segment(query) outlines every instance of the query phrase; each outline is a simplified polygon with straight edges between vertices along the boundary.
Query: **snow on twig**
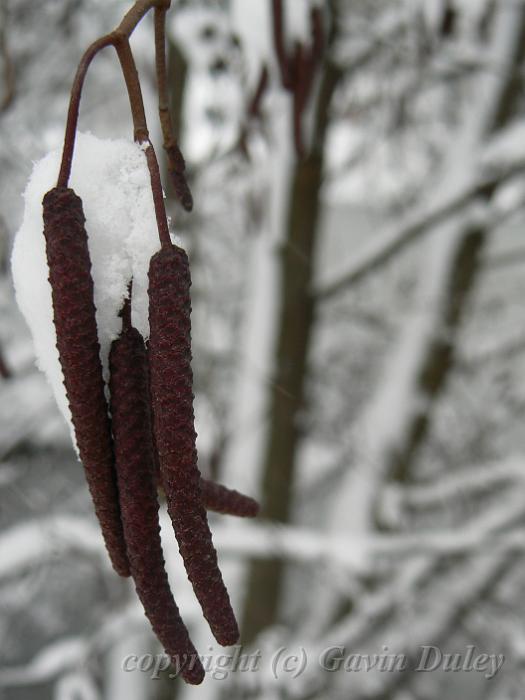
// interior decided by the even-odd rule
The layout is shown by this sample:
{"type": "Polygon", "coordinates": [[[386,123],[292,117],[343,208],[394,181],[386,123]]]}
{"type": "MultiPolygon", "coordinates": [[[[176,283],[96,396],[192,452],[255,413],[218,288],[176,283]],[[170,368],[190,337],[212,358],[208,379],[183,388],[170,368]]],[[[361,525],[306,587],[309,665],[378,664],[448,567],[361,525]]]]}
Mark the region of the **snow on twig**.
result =
{"type": "Polygon", "coordinates": [[[440,477],[438,480],[418,485],[402,486],[393,485],[387,488],[395,500],[400,501],[423,508],[449,503],[453,498],[459,496],[466,499],[476,493],[507,485],[516,489],[525,488],[525,470],[523,457],[517,456],[500,462],[483,465],[473,465],[440,477]]]}
{"type": "Polygon", "coordinates": [[[106,568],[110,565],[106,560],[105,552],[100,534],[95,525],[82,518],[62,515],[43,518],[17,525],[6,531],[0,537],[0,580],[13,577],[18,572],[38,565],[42,562],[56,557],[58,552],[63,551],[77,552],[85,556],[96,559],[99,566],[106,568]]]}
{"type": "Polygon", "coordinates": [[[0,687],[4,687],[21,685],[25,686],[46,681],[55,677],[65,670],[77,665],[85,658],[87,645],[86,640],[80,637],[72,637],[68,638],[62,638],[46,646],[26,665],[0,669],[0,687]]]}
{"type": "MultiPolygon", "coordinates": [[[[516,529],[507,535],[497,534],[522,516],[525,510],[522,496],[519,492],[514,499],[506,500],[504,505],[494,506],[472,520],[470,524],[462,530],[446,529],[417,534],[347,534],[338,536],[299,526],[246,523],[242,530],[237,530],[224,525],[214,527],[214,541],[222,556],[238,558],[281,558],[290,561],[317,565],[328,563],[347,569],[361,571],[363,562],[360,552],[364,549],[373,556],[396,556],[417,557],[424,553],[433,558],[443,555],[513,550],[520,551],[525,548],[525,539],[521,530],[516,529]]],[[[161,518],[164,527],[168,527],[165,512],[161,518]]]]}
{"type": "MultiPolygon", "coordinates": [[[[470,200],[495,188],[494,180],[481,186],[479,155],[487,137],[497,125],[498,109],[506,82],[506,72],[498,74],[484,74],[479,77],[478,106],[468,112],[451,144],[434,200],[427,203],[406,221],[395,225],[374,240],[352,263],[346,273],[318,293],[321,299],[330,298],[387,260],[422,233],[435,229],[418,295],[419,307],[405,325],[396,349],[387,359],[378,389],[354,427],[356,441],[366,465],[350,470],[343,476],[330,511],[330,528],[334,533],[340,530],[367,535],[375,530],[378,495],[399,464],[406,471],[406,464],[413,452],[412,436],[418,420],[428,415],[431,403],[447,375],[447,369],[441,368],[437,388],[423,386],[423,376],[432,368],[429,363],[437,346],[451,343],[451,308],[458,303],[446,296],[455,293],[453,281],[464,262],[461,247],[474,228],[482,238],[488,226],[486,203],[481,210],[470,200]]],[[[490,53],[496,61],[512,70],[513,50],[519,40],[518,8],[504,5],[498,10],[494,39],[490,53]]],[[[338,605],[337,595],[333,595],[321,606],[317,606],[312,624],[320,629],[331,619],[338,605]]],[[[369,552],[363,548],[363,568],[369,552]]],[[[442,351],[441,364],[447,356],[442,351]]]]}
{"type": "Polygon", "coordinates": [[[525,162],[522,160],[514,163],[504,171],[498,174],[490,173],[472,180],[454,192],[439,193],[435,200],[424,205],[378,234],[359,252],[355,255],[345,271],[336,276],[333,280],[321,283],[313,291],[315,298],[322,302],[331,300],[390,260],[398,253],[423,235],[431,233],[437,225],[450,219],[464,210],[466,206],[484,191],[499,186],[517,174],[525,172],[525,162]]]}
{"type": "Polygon", "coordinates": [[[0,669],[0,688],[4,687],[27,686],[49,682],[60,676],[65,679],[80,673],[80,669],[84,669],[87,661],[92,655],[111,648],[118,644],[119,640],[126,639],[133,634],[135,630],[146,629],[144,625],[144,618],[138,606],[134,601],[129,605],[118,610],[107,618],[99,629],[93,635],[62,638],[50,642],[25,664],[0,669]]]}
{"type": "Polygon", "coordinates": [[[48,388],[40,375],[33,373],[27,376],[13,378],[7,383],[3,383],[0,388],[0,460],[8,454],[22,442],[34,435],[36,429],[46,420],[56,415],[55,403],[48,388]]]}

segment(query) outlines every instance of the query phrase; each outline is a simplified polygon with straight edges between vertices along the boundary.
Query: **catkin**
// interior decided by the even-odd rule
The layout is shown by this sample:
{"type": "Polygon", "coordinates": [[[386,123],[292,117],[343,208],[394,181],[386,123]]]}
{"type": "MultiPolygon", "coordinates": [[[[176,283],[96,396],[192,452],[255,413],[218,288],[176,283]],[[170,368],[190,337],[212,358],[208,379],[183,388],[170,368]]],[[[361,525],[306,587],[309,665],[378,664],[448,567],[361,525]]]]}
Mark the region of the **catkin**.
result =
{"type": "Polygon", "coordinates": [[[137,592],[153,630],[172,659],[174,665],[188,683],[198,684],[204,679],[204,670],[181,617],[171,591],[164,563],[160,534],[157,497],[154,483],[153,452],[148,387],[146,350],[140,332],[131,326],[128,310],[124,317],[123,332],[113,343],[110,352],[110,400],[120,503],[124,532],[131,572],[137,592]]]}
{"type": "Polygon", "coordinates": [[[258,514],[259,508],[257,501],[233,489],[230,489],[222,485],[206,479],[201,479],[201,490],[204,507],[208,510],[223,514],[231,515],[241,517],[254,517],[258,514]]]}
{"type": "Polygon", "coordinates": [[[161,476],[167,499],[168,508],[186,570],[204,614],[217,641],[223,645],[235,644],[240,634],[218,564],[202,499],[195,441],[191,360],[191,307],[189,289],[191,284],[188,260],[185,252],[180,247],[167,245],[152,257],[149,270],[149,315],[150,329],[149,352],[151,390],[155,440],[158,452],[161,476]]]}
{"type": "Polygon", "coordinates": [[[85,470],[88,485],[109,555],[115,571],[122,576],[129,576],[129,569],[120,517],[110,424],[105,396],[96,321],[90,260],[81,199],[70,188],[52,188],[43,199],[44,232],[58,351],[79,454],[85,470]]]}

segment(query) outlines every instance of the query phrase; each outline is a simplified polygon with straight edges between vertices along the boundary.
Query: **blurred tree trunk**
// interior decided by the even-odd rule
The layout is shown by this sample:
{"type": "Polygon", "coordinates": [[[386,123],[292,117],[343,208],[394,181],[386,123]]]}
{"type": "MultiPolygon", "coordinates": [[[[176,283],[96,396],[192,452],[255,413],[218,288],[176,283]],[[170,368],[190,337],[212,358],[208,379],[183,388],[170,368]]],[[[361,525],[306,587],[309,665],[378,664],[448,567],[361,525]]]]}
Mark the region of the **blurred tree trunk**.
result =
{"type": "Polygon", "coordinates": [[[462,232],[454,236],[460,240],[451,258],[446,289],[439,316],[435,321],[434,332],[426,347],[426,352],[421,355],[419,365],[416,370],[416,385],[414,389],[422,397],[421,405],[426,407],[422,410],[415,410],[407,427],[404,439],[390,454],[389,463],[386,469],[386,474],[395,481],[404,482],[410,479],[412,464],[432,425],[432,409],[445,387],[450,371],[453,367],[457,333],[461,324],[466,303],[469,298],[480,268],[480,255],[486,239],[486,229],[480,224],[467,224],[462,232]]]}
{"type": "MultiPolygon", "coordinates": [[[[274,370],[271,386],[269,428],[263,463],[262,498],[262,517],[275,522],[289,522],[298,444],[300,439],[300,412],[304,406],[304,394],[308,355],[315,309],[311,292],[320,205],[320,191],[322,183],[324,152],[331,99],[340,78],[340,71],[334,64],[326,63],[317,100],[316,121],[312,148],[304,158],[297,160],[292,176],[287,208],[287,222],[280,262],[280,302],[274,370]]],[[[277,618],[283,571],[281,561],[254,561],[250,570],[242,627],[243,640],[249,641],[277,618]]]]}

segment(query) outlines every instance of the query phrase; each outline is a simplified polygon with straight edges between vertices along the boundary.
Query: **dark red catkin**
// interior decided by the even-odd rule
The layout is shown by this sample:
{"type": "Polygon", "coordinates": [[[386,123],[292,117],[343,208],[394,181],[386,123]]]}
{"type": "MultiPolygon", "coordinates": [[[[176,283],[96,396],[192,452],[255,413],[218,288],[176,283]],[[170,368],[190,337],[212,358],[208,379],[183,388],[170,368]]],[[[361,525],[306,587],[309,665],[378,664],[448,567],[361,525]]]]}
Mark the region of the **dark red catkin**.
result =
{"type": "Polygon", "coordinates": [[[177,669],[186,681],[193,684],[202,683],[204,671],[172,595],[164,563],[160,534],[157,496],[154,481],[153,450],[149,400],[147,355],[142,336],[131,324],[129,300],[123,311],[123,330],[118,339],[113,342],[110,353],[110,402],[122,520],[130,567],[138,595],[153,629],[177,669]]]}
{"type": "Polygon", "coordinates": [[[120,576],[129,576],[129,568],[120,516],[110,424],[105,396],[96,321],[90,260],[81,199],[70,188],[52,188],[43,199],[44,231],[58,350],[80,458],[84,466],[87,482],[108,552],[114,569],[120,576]]]}
{"type": "Polygon", "coordinates": [[[166,495],[168,508],[188,577],[216,640],[223,645],[236,644],[239,634],[237,624],[218,564],[202,499],[195,441],[191,359],[191,307],[189,290],[191,284],[188,260],[185,251],[176,246],[166,245],[151,258],[149,272],[149,317],[150,329],[149,352],[151,390],[155,437],[159,458],[161,476],[166,495]]]}
{"type": "Polygon", "coordinates": [[[223,514],[241,517],[256,517],[259,511],[259,504],[253,499],[233,489],[230,489],[222,485],[206,479],[201,479],[201,490],[204,507],[208,510],[223,514]]]}

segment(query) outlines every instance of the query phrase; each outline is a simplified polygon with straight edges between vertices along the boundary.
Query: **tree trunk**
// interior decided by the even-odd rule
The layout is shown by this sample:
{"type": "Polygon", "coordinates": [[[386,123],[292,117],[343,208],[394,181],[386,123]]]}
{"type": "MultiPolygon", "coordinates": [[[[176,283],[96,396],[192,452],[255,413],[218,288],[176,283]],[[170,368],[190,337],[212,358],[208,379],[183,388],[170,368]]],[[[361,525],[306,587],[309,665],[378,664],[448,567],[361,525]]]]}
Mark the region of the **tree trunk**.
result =
{"type": "MultiPolygon", "coordinates": [[[[309,154],[296,162],[288,200],[287,228],[280,259],[281,296],[275,356],[275,367],[270,399],[269,431],[263,464],[262,497],[262,516],[272,521],[285,523],[289,521],[298,443],[300,438],[300,412],[304,407],[304,391],[311,334],[314,317],[314,303],[311,294],[313,268],[320,207],[320,191],[322,182],[324,149],[330,102],[340,76],[339,70],[333,64],[326,64],[319,94],[313,145],[309,154]]],[[[242,634],[245,641],[253,640],[258,633],[277,619],[283,569],[280,561],[257,561],[251,567],[243,619],[242,634]]]]}

